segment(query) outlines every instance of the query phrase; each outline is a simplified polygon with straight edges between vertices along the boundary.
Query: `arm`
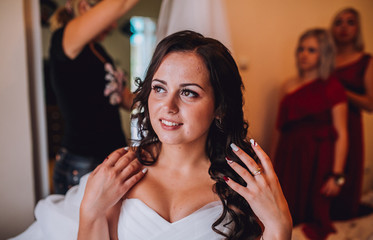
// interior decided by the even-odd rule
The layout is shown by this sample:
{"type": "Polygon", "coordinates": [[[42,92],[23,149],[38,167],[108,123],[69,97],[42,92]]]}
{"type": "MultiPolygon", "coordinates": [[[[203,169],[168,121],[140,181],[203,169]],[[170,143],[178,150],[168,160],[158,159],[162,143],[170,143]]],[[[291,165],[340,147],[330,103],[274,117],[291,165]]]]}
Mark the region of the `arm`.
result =
{"type": "Polygon", "coordinates": [[[355,105],[362,109],[367,111],[369,112],[373,112],[373,63],[372,58],[369,63],[366,71],[364,77],[364,84],[366,91],[367,92],[363,95],[357,94],[353,92],[349,91],[346,91],[348,99],[355,105]]]}
{"type": "Polygon", "coordinates": [[[139,0],[103,0],[93,7],[91,8],[87,2],[81,1],[79,8],[83,14],[70,21],[65,28],[62,43],[65,54],[73,60],[81,51],[86,44],[90,42],[102,32],[109,27],[119,18],[130,10],[139,0]]]}
{"type": "Polygon", "coordinates": [[[83,198],[80,208],[79,223],[78,239],[81,240],[87,239],[94,240],[110,239],[110,234],[113,234],[113,229],[116,230],[115,226],[109,226],[109,223],[116,224],[119,214],[112,211],[120,211],[121,200],[126,193],[143,177],[146,171],[140,171],[141,165],[135,158],[135,152],[127,152],[123,149],[119,149],[111,154],[108,158],[93,171],[89,177],[83,198]]]}
{"type": "Polygon", "coordinates": [[[125,87],[122,92],[122,96],[121,107],[123,107],[125,110],[130,111],[131,109],[132,104],[135,96],[136,95],[132,93],[128,87],[125,87]]]}
{"type": "Polygon", "coordinates": [[[247,188],[235,182],[231,178],[226,178],[227,184],[235,191],[245,198],[250,205],[255,214],[262,223],[264,227],[262,239],[281,240],[290,240],[292,232],[292,220],[288,206],[277,177],[275,173],[270,159],[257,143],[251,140],[253,149],[260,160],[262,166],[262,170],[251,157],[235,145],[232,147],[233,151],[243,162],[248,168],[250,172],[236,163],[228,160],[229,165],[244,179],[247,184],[247,188]],[[258,168],[261,171],[258,173],[258,168]]]}
{"type": "MultiPolygon", "coordinates": [[[[337,133],[337,138],[335,143],[334,154],[334,161],[333,170],[332,170],[334,174],[343,174],[346,160],[348,146],[347,127],[347,103],[342,103],[335,105],[332,109],[333,125],[337,133]]],[[[321,192],[327,196],[334,196],[338,194],[340,190],[340,186],[336,185],[334,178],[329,178],[322,188],[321,187],[321,192]]]]}

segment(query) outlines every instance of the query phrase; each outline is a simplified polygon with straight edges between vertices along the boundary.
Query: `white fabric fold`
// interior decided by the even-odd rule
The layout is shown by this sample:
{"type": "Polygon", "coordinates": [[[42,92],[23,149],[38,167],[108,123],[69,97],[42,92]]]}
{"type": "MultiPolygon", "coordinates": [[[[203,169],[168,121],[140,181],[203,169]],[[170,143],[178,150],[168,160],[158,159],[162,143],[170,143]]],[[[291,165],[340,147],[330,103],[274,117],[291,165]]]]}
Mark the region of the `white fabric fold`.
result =
{"type": "Polygon", "coordinates": [[[220,216],[223,209],[221,202],[213,202],[206,205],[198,210],[178,221],[171,223],[167,221],[156,212],[140,200],[136,199],[126,199],[123,204],[121,213],[123,213],[120,217],[118,225],[118,235],[123,237],[123,239],[139,240],[146,239],[153,240],[176,239],[204,240],[207,239],[223,239],[223,236],[216,233],[212,230],[211,226],[220,216]]]}
{"type": "Polygon", "coordinates": [[[231,38],[230,33],[227,14],[225,8],[224,0],[163,0],[161,6],[160,12],[157,25],[157,40],[159,41],[171,34],[183,30],[192,30],[200,33],[207,37],[215,38],[224,44],[228,49],[232,50],[231,38]]]}
{"type": "MultiPolygon", "coordinates": [[[[196,240],[211,240],[224,239],[224,237],[214,232],[211,227],[216,220],[222,213],[223,207],[220,202],[213,202],[208,204],[182,219],[173,223],[171,223],[162,218],[159,214],[140,200],[136,199],[128,199],[123,202],[118,225],[118,238],[121,240],[173,240],[181,239],[196,240]]],[[[77,239],[79,223],[79,209],[82,200],[89,173],[81,178],[80,184],[70,189],[65,196],[61,195],[51,195],[44,199],[39,201],[35,209],[35,213],[36,221],[23,233],[10,240],[62,240],[77,239]]],[[[219,230],[227,232],[227,228],[221,227],[219,230]]]]}

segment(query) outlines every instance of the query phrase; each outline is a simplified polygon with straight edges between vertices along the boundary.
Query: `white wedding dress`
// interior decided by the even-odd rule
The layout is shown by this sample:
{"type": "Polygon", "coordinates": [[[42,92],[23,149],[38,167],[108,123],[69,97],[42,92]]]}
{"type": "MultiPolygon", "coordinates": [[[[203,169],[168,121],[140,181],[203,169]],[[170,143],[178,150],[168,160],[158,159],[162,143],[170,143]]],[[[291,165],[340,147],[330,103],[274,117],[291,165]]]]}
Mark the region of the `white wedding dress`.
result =
{"type": "MultiPolygon", "coordinates": [[[[211,240],[224,239],[224,237],[214,232],[211,227],[216,220],[222,213],[223,207],[221,203],[217,201],[208,204],[191,214],[175,222],[171,223],[164,219],[154,210],[149,207],[139,199],[127,199],[123,201],[118,224],[118,235],[119,239],[130,240],[175,240],[179,239],[202,240],[211,240]]],[[[10,240],[62,240],[77,239],[79,219],[79,207],[82,200],[88,176],[86,174],[81,180],[80,184],[70,189],[65,196],[61,195],[51,195],[44,199],[39,201],[35,209],[35,213],[36,221],[23,233],[10,240]]],[[[219,230],[227,232],[228,228],[220,227],[219,230]]]]}

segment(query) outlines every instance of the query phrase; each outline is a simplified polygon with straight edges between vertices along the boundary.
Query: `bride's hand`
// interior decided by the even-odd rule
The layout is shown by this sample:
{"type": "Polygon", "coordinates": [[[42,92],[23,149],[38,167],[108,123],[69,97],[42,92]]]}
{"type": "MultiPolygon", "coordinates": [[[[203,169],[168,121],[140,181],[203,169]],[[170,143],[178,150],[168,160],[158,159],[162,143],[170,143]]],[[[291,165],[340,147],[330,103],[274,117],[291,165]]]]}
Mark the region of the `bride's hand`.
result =
{"type": "Polygon", "coordinates": [[[231,146],[234,152],[242,161],[246,165],[250,172],[238,164],[228,159],[227,160],[230,166],[244,179],[248,186],[245,187],[235,182],[231,179],[225,178],[228,185],[243,197],[245,198],[258,218],[263,223],[264,227],[263,239],[282,239],[287,240],[291,238],[292,226],[292,221],[289,209],[277,177],[274,171],[271,161],[267,155],[254,140],[250,140],[253,149],[260,160],[262,166],[260,166],[247,154],[242,150],[233,144],[231,146]]]}
{"type": "Polygon", "coordinates": [[[134,152],[130,151],[128,152],[123,149],[118,149],[108,156],[103,163],[98,166],[90,175],[88,179],[85,191],[80,210],[81,215],[90,219],[104,217],[108,210],[116,204],[144,175],[146,173],[146,169],[142,170],[142,166],[137,159],[134,152]]]}

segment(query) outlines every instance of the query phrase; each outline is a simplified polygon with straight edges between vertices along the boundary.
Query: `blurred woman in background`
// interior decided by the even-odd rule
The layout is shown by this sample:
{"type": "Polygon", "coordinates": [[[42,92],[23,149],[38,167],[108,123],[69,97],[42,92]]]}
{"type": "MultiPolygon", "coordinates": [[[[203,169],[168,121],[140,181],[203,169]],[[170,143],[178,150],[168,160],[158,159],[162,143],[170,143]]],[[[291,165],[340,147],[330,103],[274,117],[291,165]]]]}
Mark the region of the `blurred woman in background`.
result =
{"type": "Polygon", "coordinates": [[[277,122],[277,127],[280,132],[280,137],[275,156],[275,167],[293,218],[294,225],[305,223],[302,229],[309,239],[324,239],[335,230],[330,219],[330,204],[331,198],[339,194],[343,181],[339,178],[344,171],[344,167],[347,149],[347,108],[345,91],[337,79],[330,75],[334,69],[334,63],[335,53],[332,38],[325,29],[314,29],[304,32],[299,39],[296,51],[296,60],[299,75],[286,83],[285,94],[280,104],[277,122]]]}
{"type": "Polygon", "coordinates": [[[50,50],[51,72],[51,81],[64,122],[64,132],[61,149],[56,157],[53,180],[54,186],[54,193],[64,194],[70,187],[79,183],[80,177],[94,169],[111,152],[121,146],[126,146],[126,140],[122,129],[118,107],[129,110],[134,96],[125,85],[125,80],[122,72],[116,69],[111,58],[100,44],[99,44],[116,25],[116,20],[130,10],[138,0],[69,0],[64,7],[57,10],[50,20],[53,33],[50,50]]]}
{"type": "Polygon", "coordinates": [[[364,149],[362,120],[361,115],[361,111],[365,111],[369,112],[373,111],[373,63],[371,55],[364,52],[364,46],[361,32],[360,15],[354,8],[346,8],[339,12],[334,19],[332,23],[331,30],[337,49],[336,62],[336,75],[346,90],[348,101],[348,124],[349,146],[345,170],[346,184],[342,187],[341,192],[338,197],[333,200],[332,216],[336,219],[349,219],[357,216],[358,212],[362,188],[364,157],[364,149]]]}

